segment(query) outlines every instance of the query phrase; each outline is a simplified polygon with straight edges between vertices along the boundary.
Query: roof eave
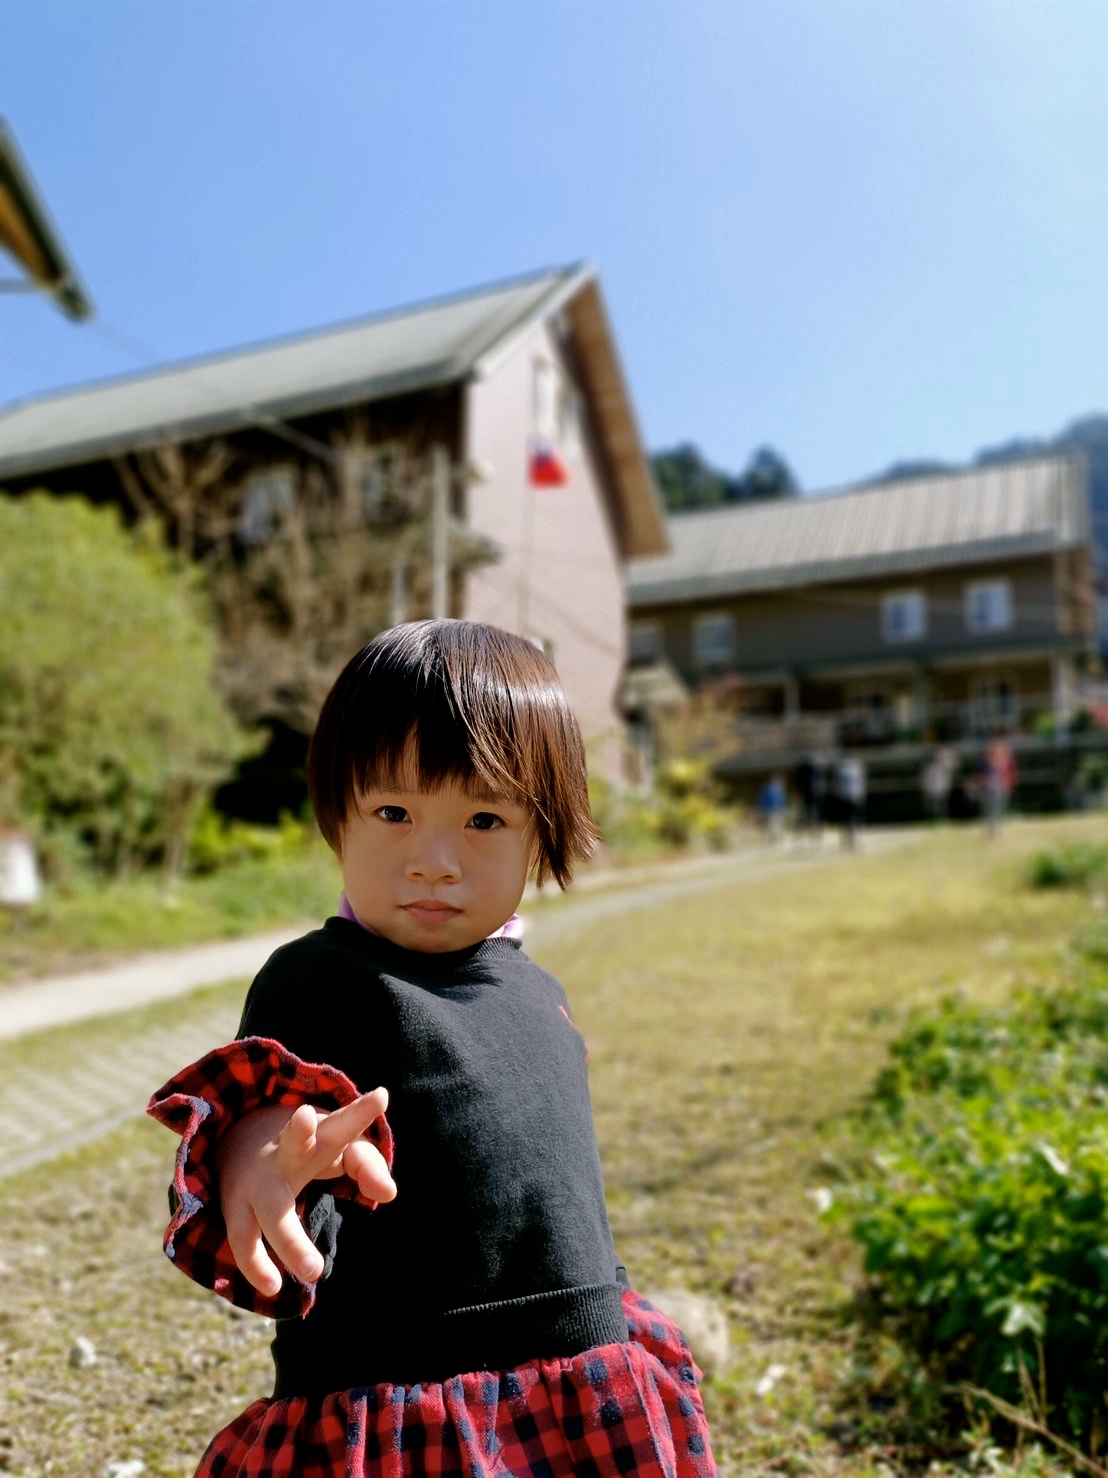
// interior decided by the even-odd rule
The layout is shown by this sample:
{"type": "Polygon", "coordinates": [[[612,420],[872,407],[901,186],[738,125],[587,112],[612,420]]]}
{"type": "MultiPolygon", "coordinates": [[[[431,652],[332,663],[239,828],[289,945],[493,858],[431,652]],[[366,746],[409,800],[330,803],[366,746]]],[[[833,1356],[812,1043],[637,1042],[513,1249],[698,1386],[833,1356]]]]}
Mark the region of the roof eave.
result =
{"type": "Polygon", "coordinates": [[[91,301],[81,282],[74,264],[23,159],[9,125],[0,118],[0,197],[7,196],[11,211],[8,232],[0,232],[0,242],[8,248],[37,284],[52,295],[63,312],[74,321],[86,320],[93,313],[91,301]]]}
{"type": "Polygon", "coordinates": [[[564,313],[587,383],[585,387],[612,478],[616,533],[622,559],[666,553],[670,546],[665,517],[644,450],[601,294],[596,269],[586,262],[567,270],[565,277],[473,364],[473,378],[488,378],[518,347],[536,325],[564,313]]]}
{"type": "Polygon", "coordinates": [[[118,437],[98,438],[64,448],[44,448],[40,452],[0,460],[0,477],[13,476],[23,480],[44,471],[82,465],[163,445],[168,441],[185,442],[209,436],[254,429],[265,430],[267,422],[289,422],[347,406],[442,387],[462,381],[467,367],[451,360],[432,366],[422,366],[417,370],[352,382],[346,386],[277,399],[256,405],[228,407],[205,414],[154,424],[118,437]]]}
{"type": "Polygon", "coordinates": [[[908,551],[879,561],[870,557],[760,572],[753,576],[732,572],[715,576],[693,576],[629,584],[628,597],[632,608],[768,593],[782,590],[835,584],[847,579],[881,579],[894,574],[911,574],[938,569],[1048,555],[1085,544],[1081,538],[1065,539],[1047,533],[1019,536],[1008,541],[995,541],[933,551],[908,551]]]}
{"type": "Polygon", "coordinates": [[[670,542],[664,511],[648,462],[596,275],[590,273],[564,307],[596,416],[597,428],[615,487],[617,535],[623,559],[668,553],[670,542]]]}

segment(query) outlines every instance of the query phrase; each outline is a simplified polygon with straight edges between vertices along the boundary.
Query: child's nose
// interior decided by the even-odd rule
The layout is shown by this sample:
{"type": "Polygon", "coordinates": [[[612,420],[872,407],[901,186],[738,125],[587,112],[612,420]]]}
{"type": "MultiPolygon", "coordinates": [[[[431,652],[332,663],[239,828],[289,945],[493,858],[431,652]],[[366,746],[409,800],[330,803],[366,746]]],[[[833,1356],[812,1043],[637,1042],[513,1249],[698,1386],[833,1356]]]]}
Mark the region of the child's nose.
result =
{"type": "Polygon", "coordinates": [[[440,833],[426,833],[414,837],[407,861],[406,870],[409,878],[430,881],[446,881],[459,879],[461,870],[457,849],[448,836],[440,833]]]}

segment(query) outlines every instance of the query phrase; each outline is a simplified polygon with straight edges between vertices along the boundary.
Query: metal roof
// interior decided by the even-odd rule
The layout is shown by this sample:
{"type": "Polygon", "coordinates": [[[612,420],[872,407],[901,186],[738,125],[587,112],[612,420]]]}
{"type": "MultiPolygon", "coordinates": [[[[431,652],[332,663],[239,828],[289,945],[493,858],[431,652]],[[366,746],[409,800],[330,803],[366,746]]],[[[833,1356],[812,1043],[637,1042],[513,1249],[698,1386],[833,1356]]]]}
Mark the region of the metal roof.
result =
{"type": "Polygon", "coordinates": [[[589,267],[572,266],[294,337],[35,398],[0,411],[0,475],[24,476],[50,468],[70,466],[150,445],[264,423],[266,417],[287,419],[342,405],[459,380],[480,369],[483,358],[567,300],[594,277],[589,267]]]}
{"type": "Polygon", "coordinates": [[[1055,456],[837,492],[672,516],[669,520],[671,552],[629,563],[629,597],[633,608],[782,588],[1017,557],[1088,544],[1091,534],[1086,470],[1081,458],[1055,456]]]}

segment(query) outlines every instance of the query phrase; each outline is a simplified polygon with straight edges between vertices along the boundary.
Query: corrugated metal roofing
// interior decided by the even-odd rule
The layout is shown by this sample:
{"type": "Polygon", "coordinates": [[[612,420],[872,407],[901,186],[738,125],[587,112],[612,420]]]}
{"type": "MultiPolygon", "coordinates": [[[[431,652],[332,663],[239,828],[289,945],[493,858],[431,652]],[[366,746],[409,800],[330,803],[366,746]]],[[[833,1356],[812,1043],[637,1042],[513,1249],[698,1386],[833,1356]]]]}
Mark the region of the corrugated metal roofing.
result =
{"type": "Polygon", "coordinates": [[[340,405],[462,379],[497,345],[558,305],[560,299],[593,276],[588,268],[570,267],[283,340],[36,398],[0,412],[0,475],[26,475],[42,469],[74,464],[171,439],[213,433],[272,417],[289,418],[340,405]]]}
{"type": "Polygon", "coordinates": [[[1083,545],[1091,538],[1087,478],[1082,460],[1068,457],[1050,457],[821,495],[670,516],[670,553],[634,560],[629,564],[629,595],[633,607],[937,567],[1030,554],[1083,545]]]}

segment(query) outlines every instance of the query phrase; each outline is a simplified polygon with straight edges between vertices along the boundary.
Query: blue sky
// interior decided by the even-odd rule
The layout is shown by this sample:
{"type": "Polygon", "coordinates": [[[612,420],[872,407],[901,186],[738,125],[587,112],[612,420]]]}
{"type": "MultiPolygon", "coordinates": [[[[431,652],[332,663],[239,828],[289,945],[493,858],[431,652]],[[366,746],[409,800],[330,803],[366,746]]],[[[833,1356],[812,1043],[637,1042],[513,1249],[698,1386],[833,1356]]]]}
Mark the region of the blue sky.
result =
{"type": "Polygon", "coordinates": [[[1096,0],[317,0],[5,0],[0,102],[99,309],[95,323],[75,327],[36,298],[0,295],[0,404],[49,389],[321,325],[557,264],[587,259],[598,267],[647,446],[692,440],[717,464],[737,472],[759,444],[776,446],[808,490],[843,485],[911,456],[959,459],[1014,435],[1050,435],[1108,401],[1108,5],[1096,0]]]}

